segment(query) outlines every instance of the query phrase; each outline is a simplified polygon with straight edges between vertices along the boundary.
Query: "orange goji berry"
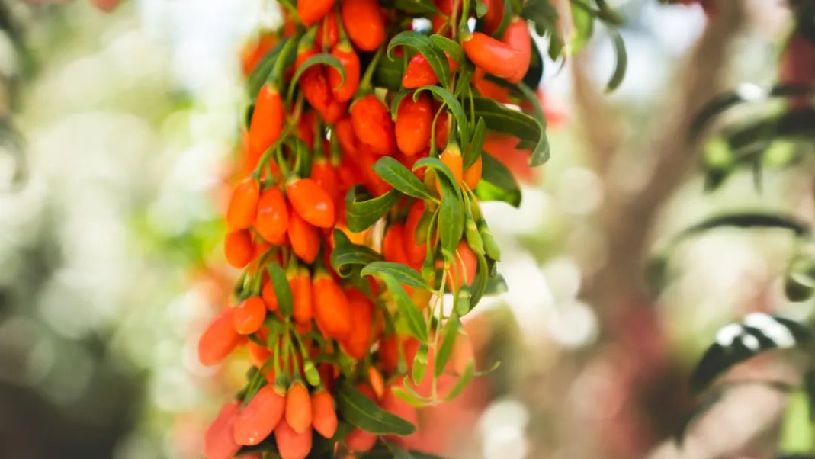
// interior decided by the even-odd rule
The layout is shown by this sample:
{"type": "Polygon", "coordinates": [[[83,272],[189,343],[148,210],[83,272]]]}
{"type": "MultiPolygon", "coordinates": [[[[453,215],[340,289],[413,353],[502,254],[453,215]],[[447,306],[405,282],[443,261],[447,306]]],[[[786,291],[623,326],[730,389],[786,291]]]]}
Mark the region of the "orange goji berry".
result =
{"type": "Polygon", "coordinates": [[[315,226],[325,228],[329,228],[333,226],[335,219],[335,212],[334,203],[328,192],[318,185],[314,179],[308,178],[295,178],[287,182],[286,189],[286,193],[289,201],[296,212],[301,217],[307,222],[315,226]]]}
{"type": "Polygon", "coordinates": [[[247,76],[254,70],[266,54],[269,51],[273,48],[277,41],[277,35],[270,33],[265,33],[258,37],[258,39],[247,43],[242,50],[241,55],[241,65],[244,76],[247,76]]]}
{"type": "Polygon", "coordinates": [[[249,145],[249,157],[256,158],[255,162],[260,158],[262,154],[278,140],[282,131],[285,114],[284,103],[277,87],[272,83],[267,83],[262,87],[257,96],[248,131],[249,145]]]}
{"type": "Polygon", "coordinates": [[[402,153],[412,156],[426,149],[430,140],[433,117],[432,106],[430,98],[427,94],[422,94],[414,101],[412,95],[408,94],[400,103],[397,112],[395,127],[395,135],[398,148],[402,153]]]}
{"type": "Polygon", "coordinates": [[[262,192],[258,201],[254,226],[258,233],[267,241],[273,244],[279,245],[285,242],[286,229],[288,225],[288,213],[285,201],[282,193],[277,187],[270,187],[262,192]]]}
{"type": "Polygon", "coordinates": [[[311,398],[309,392],[301,380],[295,380],[288,389],[286,396],[286,402],[285,417],[286,421],[293,430],[298,433],[302,433],[311,427],[312,421],[312,413],[311,398]]]}
{"type": "Polygon", "coordinates": [[[378,400],[382,398],[384,394],[384,381],[382,375],[376,367],[371,366],[368,370],[368,380],[371,387],[378,400]]]}
{"type": "Polygon", "coordinates": [[[227,209],[226,218],[227,228],[231,230],[245,229],[252,225],[255,217],[259,195],[259,186],[257,181],[249,176],[238,183],[233,192],[227,209]]]}
{"type": "Polygon", "coordinates": [[[320,243],[319,234],[315,227],[301,218],[299,214],[292,209],[289,210],[289,222],[287,230],[290,245],[295,254],[303,261],[310,264],[315,260],[319,251],[320,243]]]}
{"type": "Polygon", "coordinates": [[[329,274],[323,270],[319,270],[315,273],[312,285],[312,297],[315,310],[314,315],[318,326],[325,335],[338,340],[342,340],[347,337],[351,330],[351,320],[350,307],[345,293],[329,274]]]}
{"type": "Polygon", "coordinates": [[[449,117],[447,111],[442,111],[437,118],[436,116],[434,127],[435,143],[437,149],[442,150],[447,145],[449,137],[449,117]]]}
{"type": "Polygon", "coordinates": [[[477,185],[481,178],[483,166],[483,159],[479,156],[474,163],[469,166],[464,172],[463,177],[463,181],[470,189],[474,189],[477,185]]]}
{"type": "MultiPolygon", "coordinates": [[[[312,165],[311,177],[319,187],[326,191],[335,201],[338,196],[339,192],[339,186],[336,168],[324,157],[316,157],[312,165]]],[[[335,204],[335,216],[339,217],[343,215],[343,212],[338,212],[337,206],[335,204]]]]}
{"type": "Polygon", "coordinates": [[[261,388],[243,408],[234,421],[233,430],[234,440],[241,445],[257,445],[262,441],[279,425],[284,413],[285,403],[284,392],[272,383],[261,388]]]}
{"type": "MultiPolygon", "coordinates": [[[[313,108],[321,114],[325,112],[330,104],[331,100],[331,94],[325,69],[323,65],[314,65],[305,70],[300,77],[298,84],[304,97],[313,108]]],[[[313,42],[305,38],[300,44],[295,62],[295,67],[298,68],[303,65],[306,60],[318,53],[313,48],[313,42]]]]}
{"type": "Polygon", "coordinates": [[[448,286],[452,292],[456,292],[464,285],[471,285],[475,278],[476,268],[478,263],[476,255],[465,241],[460,241],[455,251],[453,260],[451,264],[448,279],[448,286]]]}
{"type": "Polygon", "coordinates": [[[303,459],[307,457],[312,447],[312,428],[307,428],[303,433],[298,433],[290,426],[285,422],[280,422],[274,432],[276,442],[281,459],[303,459]]]}
{"type": "Polygon", "coordinates": [[[235,330],[232,324],[234,310],[229,307],[220,313],[212,320],[199,339],[198,346],[198,354],[200,362],[204,365],[209,366],[214,365],[222,361],[240,342],[240,337],[235,330]]]}
{"type": "Polygon", "coordinates": [[[236,331],[242,335],[247,335],[255,332],[262,326],[266,311],[266,305],[260,297],[254,296],[243,301],[235,310],[233,317],[233,323],[236,331]]]}
{"type": "Polygon", "coordinates": [[[331,54],[339,60],[345,72],[345,80],[343,83],[341,75],[334,67],[328,69],[328,77],[333,97],[338,101],[345,102],[351,99],[358,89],[360,80],[360,61],[358,56],[351,45],[347,40],[342,40],[333,48],[331,54]]]}
{"type": "Polygon", "coordinates": [[[217,416],[213,420],[206,430],[204,437],[204,454],[209,459],[230,459],[236,454],[240,447],[234,440],[232,432],[234,420],[239,411],[239,405],[237,401],[233,401],[223,405],[217,416]]]}
{"type": "Polygon", "coordinates": [[[311,273],[307,267],[301,266],[293,273],[287,273],[294,299],[293,312],[293,319],[300,324],[307,323],[314,317],[314,299],[312,290],[311,273]]]}
{"type": "Polygon", "coordinates": [[[330,11],[334,4],[334,0],[297,0],[296,5],[298,15],[302,23],[307,26],[313,25],[322,19],[330,11]]]}
{"type": "Polygon", "coordinates": [[[409,371],[412,367],[412,363],[418,350],[420,344],[418,340],[412,337],[402,337],[395,335],[391,335],[381,340],[378,352],[380,367],[385,373],[390,373],[398,368],[400,347],[403,354],[409,371]]]}
{"type": "Polygon", "coordinates": [[[251,262],[254,256],[255,251],[250,232],[247,230],[239,230],[227,234],[224,243],[224,249],[226,258],[229,264],[236,268],[243,268],[251,262]]]}
{"type": "Polygon", "coordinates": [[[314,145],[315,120],[316,121],[314,112],[310,110],[303,110],[298,121],[296,134],[306,145],[310,146],[314,145]]]}
{"type": "Polygon", "coordinates": [[[511,22],[500,41],[484,33],[478,32],[473,33],[463,41],[462,46],[467,57],[477,66],[494,75],[514,83],[521,81],[528,69],[531,58],[531,39],[526,21],[521,18],[511,22]]]}
{"type": "MultiPolygon", "coordinates": [[[[457,184],[461,183],[463,179],[463,158],[457,143],[449,143],[448,145],[442,153],[439,158],[450,170],[457,184]]],[[[437,190],[440,190],[437,183],[437,190]]]]}
{"type": "Polygon", "coordinates": [[[490,98],[502,103],[508,103],[511,101],[509,88],[500,85],[486,78],[486,74],[482,68],[476,68],[472,81],[473,86],[479,94],[485,97],[490,98]]]}
{"type": "Polygon", "coordinates": [[[352,124],[357,138],[361,143],[370,147],[371,151],[378,155],[384,155],[392,153],[394,141],[393,122],[386,106],[374,94],[368,94],[353,102],[350,111],[352,124]]]}
{"type": "Polygon", "coordinates": [[[261,292],[261,296],[263,299],[266,306],[269,311],[275,311],[279,309],[279,305],[273,283],[271,281],[267,276],[265,276],[262,287],[261,292]]]}
{"type": "Polygon", "coordinates": [[[341,8],[341,14],[346,33],[355,46],[362,51],[374,51],[383,43],[386,37],[385,24],[377,0],[343,0],[341,8]]]}
{"type": "Polygon", "coordinates": [[[345,291],[349,307],[351,322],[350,331],[345,339],[341,342],[344,352],[356,360],[362,360],[368,353],[372,339],[372,322],[374,305],[366,296],[356,289],[350,288],[345,291]]]}
{"type": "Polygon", "coordinates": [[[312,396],[311,402],[312,412],[312,420],[313,428],[321,435],[325,438],[332,438],[336,432],[338,425],[338,421],[334,404],[334,400],[330,392],[324,388],[320,388],[312,396]]]}
{"type": "Polygon", "coordinates": [[[248,340],[246,344],[247,349],[249,352],[251,362],[254,367],[259,369],[262,368],[267,361],[271,354],[269,350],[266,346],[255,343],[254,341],[248,340]]]}

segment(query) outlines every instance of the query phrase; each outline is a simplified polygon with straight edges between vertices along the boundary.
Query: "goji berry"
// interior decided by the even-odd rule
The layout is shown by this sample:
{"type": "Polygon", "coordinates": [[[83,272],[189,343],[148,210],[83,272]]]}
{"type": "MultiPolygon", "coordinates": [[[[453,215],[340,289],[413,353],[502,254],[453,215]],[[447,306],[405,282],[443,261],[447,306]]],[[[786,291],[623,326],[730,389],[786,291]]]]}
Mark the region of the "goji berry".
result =
{"type": "Polygon", "coordinates": [[[258,201],[254,227],[259,234],[267,241],[273,244],[278,245],[283,244],[285,240],[286,229],[288,225],[288,212],[282,192],[277,187],[270,187],[262,192],[258,201]]]}
{"type": "Polygon", "coordinates": [[[479,156],[474,163],[469,166],[464,172],[463,178],[463,182],[471,189],[475,189],[477,185],[481,178],[483,166],[483,159],[479,156]]]}
{"type": "Polygon", "coordinates": [[[329,228],[333,226],[335,219],[335,212],[333,199],[326,190],[319,186],[315,180],[311,178],[296,178],[288,181],[286,185],[286,194],[290,203],[298,215],[312,225],[324,228],[329,228]]]}
{"type": "Polygon", "coordinates": [[[350,452],[359,453],[366,452],[372,449],[377,440],[377,436],[373,433],[367,432],[358,428],[356,428],[349,432],[345,439],[347,447],[350,452]]]}
{"type": "Polygon", "coordinates": [[[257,445],[267,437],[280,423],[284,413],[285,403],[285,393],[277,387],[270,384],[261,388],[243,408],[235,419],[233,426],[233,434],[235,442],[241,445],[257,445]]]}
{"type": "Polygon", "coordinates": [[[257,181],[250,177],[242,180],[235,188],[233,192],[227,209],[226,220],[228,229],[233,230],[245,229],[251,226],[255,217],[259,196],[259,186],[257,181]]]}
{"type": "Polygon", "coordinates": [[[297,433],[294,429],[285,422],[280,422],[274,432],[276,442],[281,459],[303,459],[307,457],[312,447],[312,430],[310,427],[301,433],[297,433]]]}
{"type": "Polygon", "coordinates": [[[332,438],[336,432],[338,425],[338,421],[335,409],[333,397],[329,391],[324,388],[320,388],[312,396],[311,402],[312,410],[312,420],[313,428],[321,435],[325,438],[332,438]]]}
{"type": "Polygon", "coordinates": [[[326,14],[319,25],[315,35],[315,45],[320,49],[326,50],[332,48],[337,42],[339,38],[339,27],[336,14],[330,13],[332,14],[326,14]]]}
{"type": "Polygon", "coordinates": [[[236,331],[242,335],[247,335],[255,332],[262,326],[266,311],[266,306],[261,297],[253,296],[243,301],[235,310],[233,317],[233,323],[236,331]]]}
{"type": "Polygon", "coordinates": [[[346,338],[351,331],[351,320],[350,307],[345,293],[329,274],[321,269],[315,273],[312,286],[312,292],[315,311],[314,315],[318,326],[325,335],[340,340],[346,338]]]}
{"type": "Polygon", "coordinates": [[[301,265],[297,270],[293,278],[290,279],[290,286],[294,295],[293,316],[296,322],[301,324],[310,322],[314,315],[314,298],[312,290],[311,273],[307,267],[301,265]]]}
{"type": "Polygon", "coordinates": [[[239,230],[227,234],[224,243],[224,249],[226,258],[229,264],[236,268],[243,268],[251,262],[255,253],[251,235],[248,230],[239,230]]]}
{"type": "Polygon", "coordinates": [[[290,209],[289,214],[289,223],[287,229],[288,239],[294,253],[303,261],[310,264],[315,260],[319,251],[320,243],[319,235],[315,227],[307,222],[296,212],[290,209]]]}
{"type": "Polygon", "coordinates": [[[238,402],[235,401],[224,404],[218,414],[206,430],[204,437],[204,454],[209,459],[230,459],[236,454],[240,447],[234,440],[232,432],[234,421],[239,411],[239,407],[238,402]]]}
{"type": "Polygon", "coordinates": [[[199,339],[198,346],[198,354],[200,362],[206,366],[211,366],[219,363],[240,343],[240,337],[235,330],[232,323],[234,310],[229,307],[220,313],[212,320],[199,339]]]}
{"type": "Polygon", "coordinates": [[[393,122],[386,106],[374,94],[368,94],[353,102],[350,111],[352,124],[356,137],[361,143],[370,147],[371,151],[378,155],[384,155],[392,153],[394,141],[393,122]]]}
{"type": "Polygon", "coordinates": [[[457,246],[450,268],[448,279],[448,286],[452,292],[456,292],[464,285],[470,285],[474,280],[478,263],[476,255],[465,241],[461,241],[457,246]]]}
{"type": "Polygon", "coordinates": [[[295,380],[288,389],[286,396],[286,400],[285,419],[289,426],[297,433],[303,433],[312,426],[312,415],[311,398],[307,388],[300,380],[295,380]]]}
{"type": "Polygon", "coordinates": [[[417,53],[409,60],[402,79],[402,86],[408,89],[412,89],[427,85],[432,85],[438,83],[438,78],[427,60],[422,53],[417,53]]]}
{"type": "Polygon", "coordinates": [[[282,98],[277,87],[272,83],[267,83],[261,89],[256,98],[248,132],[249,140],[249,155],[253,158],[260,158],[262,154],[278,140],[282,131],[285,112],[282,98]]]}
{"type": "Polygon", "coordinates": [[[374,51],[383,43],[386,37],[385,32],[385,23],[379,8],[379,2],[376,0],[342,0],[341,14],[345,30],[355,47],[363,51],[374,51]]]}
{"type": "Polygon", "coordinates": [[[409,264],[409,260],[405,251],[406,245],[404,241],[404,226],[400,223],[392,223],[385,232],[382,244],[382,254],[386,261],[395,262],[405,264],[409,264]]]}
{"type": "Polygon", "coordinates": [[[350,331],[347,336],[342,342],[343,349],[348,355],[357,360],[363,359],[368,353],[372,339],[372,321],[374,305],[366,296],[359,291],[353,288],[348,288],[346,293],[350,314],[350,331]]]}
{"type": "Polygon", "coordinates": [[[340,72],[333,68],[329,68],[328,72],[329,82],[333,97],[337,100],[343,102],[350,100],[356,92],[359,86],[360,78],[360,61],[358,56],[348,41],[342,40],[333,48],[331,54],[339,60],[344,70],[345,78],[343,83],[340,72]]]}
{"type": "MultiPolygon", "coordinates": [[[[326,191],[333,201],[336,202],[339,192],[339,183],[336,168],[324,157],[316,157],[312,165],[311,177],[319,187],[326,191]]],[[[343,212],[339,212],[335,204],[335,217],[343,216],[343,212]]]]}
{"type": "Polygon", "coordinates": [[[297,0],[296,4],[298,15],[302,23],[307,26],[313,25],[322,19],[330,11],[334,4],[334,0],[297,0]]]}
{"type": "Polygon", "coordinates": [[[395,134],[398,148],[402,153],[412,156],[426,149],[430,140],[433,117],[432,106],[430,98],[427,94],[422,94],[414,101],[411,94],[402,99],[398,107],[395,128],[395,134]]]}

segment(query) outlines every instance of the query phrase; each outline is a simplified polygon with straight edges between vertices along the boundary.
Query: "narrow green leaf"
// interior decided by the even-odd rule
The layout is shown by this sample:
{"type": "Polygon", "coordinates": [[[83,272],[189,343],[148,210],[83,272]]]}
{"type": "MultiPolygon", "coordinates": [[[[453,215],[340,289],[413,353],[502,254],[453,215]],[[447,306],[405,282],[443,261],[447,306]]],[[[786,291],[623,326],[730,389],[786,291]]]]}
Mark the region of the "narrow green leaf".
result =
{"type": "Polygon", "coordinates": [[[521,200],[521,191],[513,175],[503,164],[485,151],[482,155],[483,164],[482,167],[482,178],[476,187],[475,192],[478,197],[483,201],[501,201],[506,202],[515,207],[519,207],[521,200]]]}
{"type": "Polygon", "coordinates": [[[445,401],[450,401],[457,397],[464,389],[470,381],[474,375],[474,367],[473,363],[469,363],[464,372],[449,393],[445,397],[445,401]]]}
{"type": "Polygon", "coordinates": [[[444,86],[448,84],[450,75],[449,66],[446,57],[442,51],[436,48],[431,40],[427,36],[415,31],[402,31],[391,39],[388,45],[387,52],[388,56],[392,56],[392,52],[395,47],[400,46],[411,48],[422,54],[430,65],[438,79],[440,84],[444,86]]]}
{"type": "Polygon", "coordinates": [[[450,109],[455,119],[459,137],[459,144],[465,149],[469,143],[470,139],[468,119],[462,106],[458,99],[451,93],[447,90],[439,86],[428,85],[416,89],[413,96],[415,100],[422,91],[429,91],[439,100],[450,109]]]}
{"type": "Polygon", "coordinates": [[[481,154],[486,131],[486,124],[483,118],[479,117],[474,127],[472,135],[472,139],[467,148],[463,152],[463,165],[465,169],[474,164],[481,154]]]}
{"type": "Polygon", "coordinates": [[[425,15],[429,17],[437,11],[435,4],[429,0],[394,0],[393,6],[397,9],[413,15],[425,15]]]}
{"type": "Polygon", "coordinates": [[[362,187],[356,186],[349,190],[346,196],[346,222],[349,229],[353,232],[360,232],[368,228],[388,212],[398,200],[398,193],[392,190],[378,197],[362,201],[357,200],[362,192],[362,187]]]}
{"type": "Polygon", "coordinates": [[[427,190],[424,184],[408,169],[398,161],[392,157],[388,156],[384,156],[374,164],[373,169],[379,176],[397,190],[407,195],[422,199],[432,199],[432,195],[427,190]]]}
{"type": "Polygon", "coordinates": [[[389,89],[395,91],[403,89],[401,84],[403,75],[405,68],[405,58],[389,57],[386,55],[382,55],[377,66],[374,70],[373,80],[373,86],[389,89]]]}
{"type": "Polygon", "coordinates": [[[401,284],[393,276],[380,274],[380,278],[384,281],[388,289],[395,299],[401,318],[403,318],[410,334],[416,338],[421,342],[427,341],[427,331],[425,319],[422,313],[409,297],[401,284]]]}
{"type": "Polygon", "coordinates": [[[417,271],[400,263],[379,261],[367,265],[361,272],[362,276],[370,275],[377,276],[387,276],[391,277],[400,284],[403,284],[415,288],[430,290],[429,286],[424,282],[417,271]]]}
{"type": "Polygon", "coordinates": [[[396,118],[399,106],[401,102],[405,97],[411,93],[411,90],[404,89],[397,92],[393,97],[390,104],[390,113],[392,118],[396,118]]]}
{"type": "Polygon", "coordinates": [[[334,237],[335,247],[331,255],[331,262],[334,269],[341,277],[347,277],[351,276],[355,269],[363,267],[371,263],[377,262],[382,260],[382,256],[370,248],[353,244],[341,230],[334,230],[333,237],[334,237]]]}
{"type": "Polygon", "coordinates": [[[250,97],[254,98],[268,78],[277,59],[281,54],[281,50],[293,39],[287,38],[283,38],[269,51],[265,55],[249,76],[247,80],[247,90],[250,97]]]}
{"type": "Polygon", "coordinates": [[[402,400],[415,408],[422,408],[427,406],[432,400],[421,396],[415,393],[415,391],[408,389],[407,378],[405,378],[401,387],[393,387],[392,390],[395,395],[402,400]]]}
{"type": "Polygon", "coordinates": [[[333,68],[339,72],[341,76],[341,85],[345,80],[345,70],[338,58],[328,53],[321,53],[312,56],[307,59],[298,67],[289,83],[289,87],[287,99],[290,100],[294,91],[297,86],[297,82],[304,72],[310,68],[317,65],[327,65],[333,68]]]}
{"type": "Polygon", "coordinates": [[[465,209],[457,192],[446,180],[439,181],[442,192],[442,197],[439,212],[439,232],[442,252],[447,260],[452,260],[456,247],[461,240],[464,229],[465,209]]]}
{"type": "Polygon", "coordinates": [[[464,54],[462,48],[457,42],[438,34],[434,34],[429,37],[431,41],[436,47],[449,55],[451,59],[460,64],[464,61],[464,54]]]}
{"type": "Polygon", "coordinates": [[[534,166],[543,164],[549,157],[548,144],[543,126],[541,122],[530,116],[517,110],[512,109],[491,99],[476,97],[473,101],[473,108],[475,116],[481,116],[484,120],[488,129],[513,135],[520,140],[517,148],[533,148],[530,164],[534,166]]]}
{"type": "Polygon", "coordinates": [[[588,41],[591,37],[593,33],[594,18],[593,11],[584,4],[580,3],[573,3],[570,9],[573,27],[573,33],[571,37],[570,47],[570,51],[574,53],[580,50],[588,41]]]}
{"type": "Polygon", "coordinates": [[[423,342],[417,351],[412,364],[411,375],[413,382],[417,385],[421,383],[426,371],[428,360],[428,344],[423,342]]]}
{"type": "Polygon", "coordinates": [[[278,303],[281,314],[287,318],[291,316],[293,309],[293,299],[292,292],[284,271],[277,263],[270,263],[267,268],[278,303]]]}
{"type": "Polygon", "coordinates": [[[439,377],[442,373],[452,353],[460,325],[460,323],[457,315],[453,314],[448,319],[443,332],[443,339],[441,345],[437,351],[434,366],[434,373],[435,377],[439,377]]]}
{"type": "Polygon", "coordinates": [[[387,434],[408,435],[415,431],[415,427],[409,422],[383,410],[372,401],[367,398],[348,382],[344,381],[340,385],[337,394],[337,404],[342,417],[351,424],[365,431],[381,435],[387,434]]]}
{"type": "Polygon", "coordinates": [[[627,67],[627,54],[624,41],[619,32],[615,29],[608,29],[611,36],[615,54],[615,69],[606,86],[606,91],[610,92],[615,90],[623,80],[627,67]]]}

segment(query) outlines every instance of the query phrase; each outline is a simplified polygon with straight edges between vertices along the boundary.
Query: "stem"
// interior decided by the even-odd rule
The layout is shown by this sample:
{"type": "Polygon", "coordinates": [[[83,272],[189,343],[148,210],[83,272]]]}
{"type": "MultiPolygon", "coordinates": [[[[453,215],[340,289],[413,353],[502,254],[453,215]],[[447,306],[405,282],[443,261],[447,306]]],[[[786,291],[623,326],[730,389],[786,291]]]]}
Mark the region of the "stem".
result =
{"type": "Polygon", "coordinates": [[[377,51],[366,69],[356,94],[361,95],[366,93],[370,91],[370,86],[372,77],[375,69],[385,49],[384,43],[377,51]]]}

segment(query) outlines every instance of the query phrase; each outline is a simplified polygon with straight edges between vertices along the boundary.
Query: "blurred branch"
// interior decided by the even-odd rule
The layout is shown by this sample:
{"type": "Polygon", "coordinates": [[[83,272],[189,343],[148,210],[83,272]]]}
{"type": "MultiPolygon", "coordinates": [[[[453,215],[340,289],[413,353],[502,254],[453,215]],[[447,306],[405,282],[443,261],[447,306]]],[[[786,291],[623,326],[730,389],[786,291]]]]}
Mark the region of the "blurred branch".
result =
{"type": "Polygon", "coordinates": [[[622,142],[622,127],[613,114],[605,96],[589,78],[586,73],[588,59],[585,54],[579,54],[572,60],[573,95],[581,132],[587,143],[586,153],[597,175],[603,176],[607,173],[610,162],[622,142]]]}
{"type": "MultiPolygon", "coordinates": [[[[605,323],[614,322],[627,313],[629,308],[650,303],[643,287],[641,263],[648,244],[648,233],[657,217],[660,209],[682,183],[697,161],[699,146],[682,142],[694,118],[703,105],[719,93],[722,87],[721,81],[727,68],[729,48],[745,20],[743,2],[720,1],[716,14],[685,61],[678,66],[680,73],[667,107],[657,113],[665,113],[664,117],[654,124],[659,130],[653,135],[649,150],[636,159],[652,161],[651,171],[639,187],[632,190],[630,177],[611,178],[608,182],[607,199],[600,216],[601,224],[607,234],[608,264],[591,279],[585,293],[588,300],[602,306],[598,314],[607,319],[605,323]]],[[[603,148],[615,141],[606,135],[595,141],[598,148],[603,148]]],[[[602,112],[599,104],[584,107],[588,112],[602,112]]],[[[625,174],[630,168],[614,168],[609,174],[618,170],[625,174]]],[[[583,92],[582,96],[591,100],[590,92],[583,92]]],[[[592,131],[601,129],[592,125],[592,131]]]]}

